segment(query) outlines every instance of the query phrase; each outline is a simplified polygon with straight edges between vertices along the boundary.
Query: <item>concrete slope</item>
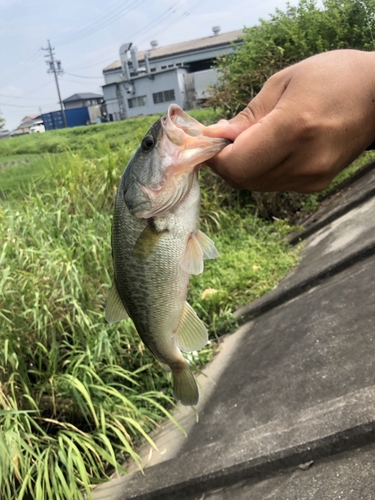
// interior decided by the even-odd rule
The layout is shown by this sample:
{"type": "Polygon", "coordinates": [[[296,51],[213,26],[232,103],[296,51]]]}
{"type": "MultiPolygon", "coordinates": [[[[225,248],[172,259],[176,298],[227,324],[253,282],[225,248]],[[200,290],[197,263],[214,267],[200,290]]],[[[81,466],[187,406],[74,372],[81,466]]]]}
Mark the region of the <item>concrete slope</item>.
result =
{"type": "MultiPolygon", "coordinates": [[[[175,416],[187,430],[187,439],[169,423],[155,436],[160,452],[151,455],[146,447],[142,452],[147,467],[144,475],[135,471],[127,476],[116,479],[94,490],[94,499],[126,499],[277,498],[341,498],[332,493],[338,484],[333,479],[339,459],[335,455],[343,452],[342,458],[370,473],[369,451],[351,451],[375,441],[375,226],[375,200],[369,196],[355,205],[348,196],[349,209],[330,219],[328,223],[308,236],[301,257],[301,264],[265,299],[268,308],[258,308],[254,315],[254,303],[242,312],[243,317],[257,317],[246,323],[223,343],[221,352],[207,369],[207,378],[200,378],[202,399],[197,408],[198,419],[191,409],[184,408],[175,416]],[[318,477],[327,477],[317,497],[302,492],[314,475],[314,469],[318,477]],[[295,467],[313,461],[315,465],[305,473],[306,482],[298,479],[295,467]],[[322,463],[332,463],[332,469],[318,469],[322,463]],[[357,458],[350,462],[352,453],[357,453],[357,458]],[[283,299],[274,300],[278,293],[283,299]]],[[[347,488],[353,487],[354,482],[348,477],[347,488]]],[[[367,185],[364,175],[358,182],[367,185]]],[[[366,175],[372,177],[373,171],[369,169],[366,175]]],[[[360,190],[352,188],[357,195],[360,190]]]]}

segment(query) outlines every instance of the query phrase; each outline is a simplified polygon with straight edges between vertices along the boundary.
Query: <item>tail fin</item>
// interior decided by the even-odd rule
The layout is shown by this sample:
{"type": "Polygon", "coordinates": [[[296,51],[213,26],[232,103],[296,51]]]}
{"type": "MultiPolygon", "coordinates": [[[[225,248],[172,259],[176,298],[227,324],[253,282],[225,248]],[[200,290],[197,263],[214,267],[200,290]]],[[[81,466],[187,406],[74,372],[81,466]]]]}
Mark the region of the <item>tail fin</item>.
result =
{"type": "Polygon", "coordinates": [[[197,384],[193,374],[190,369],[186,362],[181,366],[172,368],[172,372],[174,385],[174,396],[176,400],[180,401],[182,405],[189,406],[195,406],[198,402],[199,398],[199,394],[197,384]]]}

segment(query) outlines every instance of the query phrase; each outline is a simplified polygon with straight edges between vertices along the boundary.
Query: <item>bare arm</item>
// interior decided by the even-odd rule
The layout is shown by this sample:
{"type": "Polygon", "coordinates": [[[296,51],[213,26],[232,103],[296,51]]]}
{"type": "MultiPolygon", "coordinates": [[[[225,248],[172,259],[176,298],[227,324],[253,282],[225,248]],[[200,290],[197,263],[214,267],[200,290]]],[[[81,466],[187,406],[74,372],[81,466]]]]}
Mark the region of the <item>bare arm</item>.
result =
{"type": "Polygon", "coordinates": [[[268,80],[261,91],[242,112],[229,121],[222,121],[210,127],[210,135],[228,138],[234,141],[208,163],[215,171],[235,187],[261,191],[280,191],[289,190],[305,193],[322,190],[327,187],[333,178],[363,152],[375,139],[375,53],[350,50],[339,50],[316,55],[277,73],[268,80]]]}

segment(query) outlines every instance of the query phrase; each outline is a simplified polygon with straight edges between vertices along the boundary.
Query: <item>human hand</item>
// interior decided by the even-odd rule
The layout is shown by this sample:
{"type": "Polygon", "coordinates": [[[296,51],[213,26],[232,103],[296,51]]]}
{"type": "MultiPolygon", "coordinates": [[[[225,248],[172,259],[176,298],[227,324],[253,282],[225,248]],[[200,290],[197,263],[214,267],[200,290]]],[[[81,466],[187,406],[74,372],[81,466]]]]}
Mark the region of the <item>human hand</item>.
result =
{"type": "Polygon", "coordinates": [[[316,55],[281,71],[271,77],[259,93],[242,112],[229,121],[223,120],[207,129],[207,135],[227,138],[235,141],[206,163],[234,187],[259,191],[282,191],[287,190],[305,193],[324,190],[341,170],[347,166],[375,140],[375,53],[350,50],[337,50],[316,55]]]}

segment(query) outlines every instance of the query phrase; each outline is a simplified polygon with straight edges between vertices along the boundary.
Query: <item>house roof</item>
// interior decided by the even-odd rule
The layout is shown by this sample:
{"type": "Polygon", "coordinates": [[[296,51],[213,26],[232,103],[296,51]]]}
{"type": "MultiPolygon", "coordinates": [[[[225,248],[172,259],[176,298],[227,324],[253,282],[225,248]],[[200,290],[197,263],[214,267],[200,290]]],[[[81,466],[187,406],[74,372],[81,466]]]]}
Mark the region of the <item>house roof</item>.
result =
{"type": "MultiPolygon", "coordinates": [[[[178,43],[171,45],[156,48],[138,52],[136,57],[139,61],[144,60],[146,52],[147,54],[148,52],[150,61],[164,56],[175,55],[181,53],[227,44],[237,40],[243,35],[244,31],[242,29],[225,33],[178,43]]],[[[103,71],[108,71],[121,68],[121,63],[119,59],[103,69],[103,71]]]]}
{"type": "Polygon", "coordinates": [[[21,121],[21,123],[32,120],[34,120],[40,117],[42,115],[38,114],[34,114],[32,115],[28,115],[24,117],[21,121]]]}
{"type": "Polygon", "coordinates": [[[70,102],[79,101],[77,100],[94,99],[103,99],[103,97],[101,94],[89,93],[77,93],[63,100],[63,103],[70,102]]]}
{"type": "Polygon", "coordinates": [[[24,117],[21,122],[16,129],[16,130],[26,128],[28,128],[32,126],[36,123],[40,121],[41,122],[43,121],[40,114],[37,114],[33,115],[29,115],[24,117]]]}

